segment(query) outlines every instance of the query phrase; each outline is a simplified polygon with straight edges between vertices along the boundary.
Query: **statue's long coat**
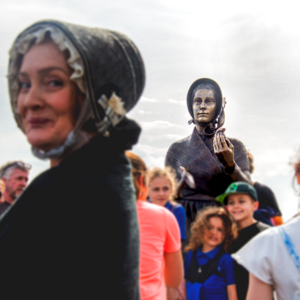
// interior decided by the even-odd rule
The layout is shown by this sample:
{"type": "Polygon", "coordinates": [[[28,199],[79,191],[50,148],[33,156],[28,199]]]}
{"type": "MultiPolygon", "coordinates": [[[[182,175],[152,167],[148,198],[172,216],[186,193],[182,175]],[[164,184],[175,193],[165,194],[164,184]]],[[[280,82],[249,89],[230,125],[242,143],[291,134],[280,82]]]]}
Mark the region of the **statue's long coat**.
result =
{"type": "MultiPolygon", "coordinates": [[[[182,193],[184,199],[195,201],[211,200],[215,200],[215,197],[223,193],[228,186],[232,181],[231,177],[225,173],[225,168],[214,153],[213,144],[213,136],[210,137],[198,134],[195,126],[192,134],[189,136],[172,144],[169,149],[166,156],[166,165],[171,166],[177,173],[179,179],[178,168],[182,166],[193,175],[196,185],[196,189],[191,189],[187,186],[183,188],[182,193]]],[[[243,171],[249,171],[249,163],[246,149],[242,142],[237,139],[229,138],[234,147],[234,159],[236,163],[241,169],[243,171]]]]}

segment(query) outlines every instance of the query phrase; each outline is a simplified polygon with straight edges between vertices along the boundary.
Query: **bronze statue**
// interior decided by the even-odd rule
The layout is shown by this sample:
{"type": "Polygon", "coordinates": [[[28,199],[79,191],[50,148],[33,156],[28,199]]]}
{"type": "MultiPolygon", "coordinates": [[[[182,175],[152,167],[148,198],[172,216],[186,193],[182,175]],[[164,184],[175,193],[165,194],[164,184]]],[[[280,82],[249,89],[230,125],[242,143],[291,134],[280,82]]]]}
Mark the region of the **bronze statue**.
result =
{"type": "Polygon", "coordinates": [[[216,205],[215,197],[225,191],[229,184],[235,181],[245,181],[250,182],[249,164],[246,149],[241,141],[233,138],[227,138],[225,134],[225,128],[221,128],[225,121],[225,99],[219,86],[214,80],[207,78],[202,78],[195,81],[191,86],[187,95],[187,104],[189,112],[192,117],[188,124],[195,123],[193,133],[189,136],[172,144],[167,152],[165,164],[175,169],[179,179],[182,167],[193,176],[195,183],[195,189],[186,184],[181,191],[182,198],[178,200],[185,208],[187,216],[187,221],[188,225],[194,221],[197,211],[206,206],[212,206],[216,205]]]}

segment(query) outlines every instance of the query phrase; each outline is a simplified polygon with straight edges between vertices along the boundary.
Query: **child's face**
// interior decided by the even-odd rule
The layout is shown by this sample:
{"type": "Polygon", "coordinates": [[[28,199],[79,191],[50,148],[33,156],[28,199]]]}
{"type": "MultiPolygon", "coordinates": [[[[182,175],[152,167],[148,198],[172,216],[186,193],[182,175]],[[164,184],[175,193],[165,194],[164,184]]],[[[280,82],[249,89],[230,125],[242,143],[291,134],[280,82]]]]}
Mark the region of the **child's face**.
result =
{"type": "Polygon", "coordinates": [[[170,200],[172,193],[172,188],[170,183],[168,179],[164,177],[156,177],[156,178],[152,180],[149,184],[148,189],[148,194],[151,201],[156,204],[163,206],[170,200]]]}
{"type": "Polygon", "coordinates": [[[254,211],[258,208],[258,201],[253,201],[251,197],[249,195],[245,194],[234,194],[228,196],[228,202],[227,204],[228,210],[232,217],[238,222],[248,219],[248,218],[252,218],[253,216],[254,211]]]}
{"type": "Polygon", "coordinates": [[[212,248],[214,248],[221,244],[224,240],[225,236],[224,227],[222,219],[218,217],[211,217],[209,220],[209,227],[205,229],[203,240],[203,246],[208,246],[212,248]]]}

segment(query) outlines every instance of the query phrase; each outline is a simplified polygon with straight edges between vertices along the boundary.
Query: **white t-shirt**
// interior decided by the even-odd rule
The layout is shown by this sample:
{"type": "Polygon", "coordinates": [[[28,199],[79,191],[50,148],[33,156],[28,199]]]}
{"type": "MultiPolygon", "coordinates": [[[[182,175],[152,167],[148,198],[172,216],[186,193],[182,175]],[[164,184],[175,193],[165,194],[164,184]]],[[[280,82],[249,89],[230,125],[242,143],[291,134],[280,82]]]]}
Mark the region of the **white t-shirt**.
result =
{"type": "MultiPolygon", "coordinates": [[[[278,300],[296,300],[300,299],[300,274],[291,256],[277,227],[273,227],[264,231],[255,237],[235,254],[232,255],[233,258],[255,276],[262,281],[275,287],[278,300]]],[[[283,226],[284,229],[291,239],[295,247],[297,253],[300,255],[300,217],[298,217],[283,226]]]]}

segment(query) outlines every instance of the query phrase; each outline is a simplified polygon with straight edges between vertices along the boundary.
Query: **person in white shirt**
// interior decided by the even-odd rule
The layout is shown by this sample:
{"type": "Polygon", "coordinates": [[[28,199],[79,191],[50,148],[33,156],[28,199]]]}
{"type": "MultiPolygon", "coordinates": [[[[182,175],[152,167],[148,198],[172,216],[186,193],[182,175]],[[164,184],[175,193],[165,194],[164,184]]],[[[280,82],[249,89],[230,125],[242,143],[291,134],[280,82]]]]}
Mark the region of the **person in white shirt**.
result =
{"type": "MultiPolygon", "coordinates": [[[[299,214],[289,222],[281,226],[270,228],[258,235],[232,256],[237,262],[243,266],[250,272],[249,283],[249,287],[247,295],[247,300],[272,300],[274,288],[276,292],[277,300],[293,300],[300,299],[300,240],[299,236],[300,226],[300,217],[299,214]]],[[[295,169],[295,175],[298,185],[300,185],[300,156],[298,162],[294,165],[295,169]]]]}

